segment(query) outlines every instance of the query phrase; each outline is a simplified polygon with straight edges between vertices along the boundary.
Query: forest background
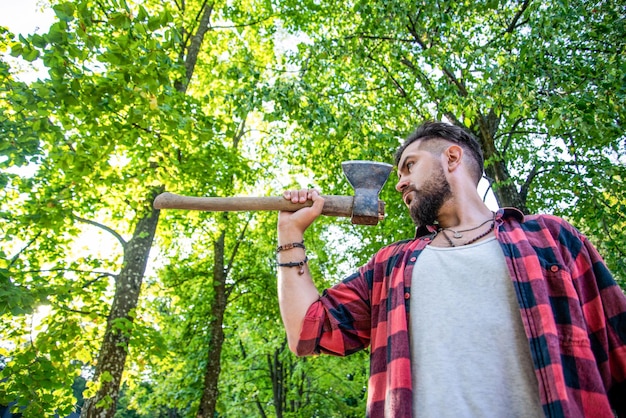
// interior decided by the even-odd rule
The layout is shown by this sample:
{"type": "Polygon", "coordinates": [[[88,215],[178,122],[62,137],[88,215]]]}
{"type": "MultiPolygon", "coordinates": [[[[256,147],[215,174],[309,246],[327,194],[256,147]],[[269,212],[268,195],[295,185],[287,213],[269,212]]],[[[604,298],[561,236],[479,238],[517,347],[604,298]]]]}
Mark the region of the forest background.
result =
{"type": "MultiPolygon", "coordinates": [[[[444,119],[477,135],[486,154],[485,184],[494,206],[515,206],[526,212],[560,214],[586,234],[599,249],[622,288],[626,288],[626,109],[626,10],[620,2],[504,0],[449,1],[209,0],[78,0],[40,3],[54,15],[51,26],[24,35],[0,27],[0,369],[0,404],[26,416],[187,417],[197,416],[355,417],[364,415],[367,372],[367,352],[340,359],[332,357],[297,358],[288,351],[277,307],[275,280],[275,213],[213,213],[152,209],[153,197],[164,191],[196,196],[277,195],[286,187],[317,187],[327,194],[352,194],[339,165],[344,160],[390,161],[399,141],[425,119],[444,119]],[[32,65],[40,70],[36,79],[23,78],[32,65]]],[[[391,180],[382,191],[388,217],[376,227],[355,226],[342,219],[321,219],[306,234],[309,259],[320,289],[335,283],[383,245],[412,236],[413,226],[391,180]]]]}

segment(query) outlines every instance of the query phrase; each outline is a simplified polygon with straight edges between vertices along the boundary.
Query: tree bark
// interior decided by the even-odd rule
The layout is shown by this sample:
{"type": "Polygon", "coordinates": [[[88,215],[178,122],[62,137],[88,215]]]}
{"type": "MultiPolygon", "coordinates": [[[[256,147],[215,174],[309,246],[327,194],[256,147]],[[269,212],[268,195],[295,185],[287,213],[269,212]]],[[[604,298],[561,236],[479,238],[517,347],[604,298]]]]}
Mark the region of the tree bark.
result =
{"type": "Polygon", "coordinates": [[[275,348],[273,355],[268,354],[267,357],[272,384],[273,399],[274,403],[276,418],[282,418],[285,405],[285,387],[284,383],[285,377],[283,365],[279,358],[280,350],[275,348]]]}
{"type": "Polygon", "coordinates": [[[504,160],[496,147],[495,140],[495,135],[498,129],[500,119],[492,108],[487,116],[479,115],[478,120],[472,127],[472,130],[479,140],[484,156],[485,161],[489,160],[490,164],[485,167],[485,173],[495,187],[493,189],[497,202],[500,207],[514,207],[520,209],[523,213],[527,213],[527,209],[525,200],[515,185],[511,180],[504,160]]]}
{"type": "Polygon", "coordinates": [[[520,210],[524,213],[528,213],[525,203],[516,187],[508,181],[510,176],[508,174],[504,162],[498,161],[485,168],[486,176],[495,181],[495,186],[493,189],[497,202],[500,207],[514,207],[520,210]]]}
{"type": "Polygon", "coordinates": [[[149,214],[138,221],[132,238],[126,245],[124,251],[124,262],[116,283],[114,298],[108,318],[107,325],[96,365],[94,381],[99,382],[99,388],[95,396],[86,400],[81,413],[81,418],[113,418],[115,414],[121,381],[127,355],[129,342],[134,316],[132,311],[136,308],[140,292],[142,282],[158,222],[159,210],[152,209],[149,214]]]}
{"type": "Polygon", "coordinates": [[[195,70],[199,52],[205,36],[210,28],[211,16],[213,11],[214,3],[205,2],[202,11],[201,16],[198,22],[198,27],[196,33],[191,38],[190,43],[187,49],[187,53],[185,59],[185,70],[186,72],[184,81],[176,81],[175,86],[176,90],[180,92],[186,92],[187,88],[195,70]]]}
{"type": "Polygon", "coordinates": [[[213,418],[215,412],[218,395],[218,387],[219,377],[221,370],[221,353],[224,340],[224,334],[222,326],[227,301],[226,290],[226,272],[224,259],[225,245],[225,232],[224,229],[214,244],[214,262],[213,275],[214,297],[212,304],[209,332],[210,338],[207,349],[207,364],[204,379],[204,385],[199,408],[197,414],[197,418],[213,418]]]}

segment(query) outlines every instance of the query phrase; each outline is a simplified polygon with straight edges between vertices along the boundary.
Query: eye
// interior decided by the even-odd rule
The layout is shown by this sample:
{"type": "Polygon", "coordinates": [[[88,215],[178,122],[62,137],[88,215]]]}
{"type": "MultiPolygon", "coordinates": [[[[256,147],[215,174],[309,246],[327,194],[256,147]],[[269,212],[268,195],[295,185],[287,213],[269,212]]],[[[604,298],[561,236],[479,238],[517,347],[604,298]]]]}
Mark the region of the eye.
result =
{"type": "Polygon", "coordinates": [[[415,164],[415,162],[414,161],[410,161],[405,164],[406,169],[410,174],[412,169],[415,164]]]}

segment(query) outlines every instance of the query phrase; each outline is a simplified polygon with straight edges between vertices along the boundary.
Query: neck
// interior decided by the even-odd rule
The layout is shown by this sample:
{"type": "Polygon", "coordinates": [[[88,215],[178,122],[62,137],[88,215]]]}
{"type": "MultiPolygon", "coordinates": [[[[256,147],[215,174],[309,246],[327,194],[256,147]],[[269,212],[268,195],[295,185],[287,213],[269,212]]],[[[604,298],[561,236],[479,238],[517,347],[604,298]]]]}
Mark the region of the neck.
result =
{"type": "Polygon", "coordinates": [[[445,205],[440,211],[437,219],[441,228],[455,228],[457,229],[470,228],[480,224],[493,217],[492,211],[481,201],[468,204],[469,202],[462,204],[456,204],[452,201],[445,205]]]}

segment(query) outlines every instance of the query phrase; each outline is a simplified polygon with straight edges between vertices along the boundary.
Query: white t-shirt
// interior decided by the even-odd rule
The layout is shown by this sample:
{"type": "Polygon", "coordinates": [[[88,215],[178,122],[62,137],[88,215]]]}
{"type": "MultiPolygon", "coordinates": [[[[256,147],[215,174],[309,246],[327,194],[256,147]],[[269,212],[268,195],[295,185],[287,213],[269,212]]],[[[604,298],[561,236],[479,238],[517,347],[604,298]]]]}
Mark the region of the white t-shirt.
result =
{"type": "Polygon", "coordinates": [[[411,358],[414,394],[413,411],[415,417],[495,417],[544,417],[539,397],[538,384],[534,372],[527,338],[524,331],[514,290],[501,248],[495,237],[473,244],[454,248],[426,247],[416,262],[412,279],[410,308],[411,358]]]}

